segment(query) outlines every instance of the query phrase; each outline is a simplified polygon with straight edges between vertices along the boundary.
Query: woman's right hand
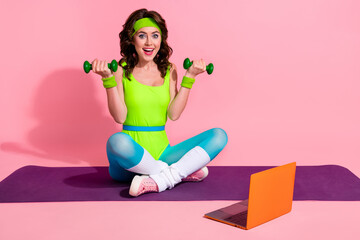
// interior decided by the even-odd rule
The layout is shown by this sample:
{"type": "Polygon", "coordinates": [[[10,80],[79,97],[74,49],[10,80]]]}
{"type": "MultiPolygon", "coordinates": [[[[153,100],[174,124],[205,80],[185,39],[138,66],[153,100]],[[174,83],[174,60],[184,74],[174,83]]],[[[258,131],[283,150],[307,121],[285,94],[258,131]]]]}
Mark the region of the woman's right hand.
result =
{"type": "Polygon", "coordinates": [[[111,71],[108,67],[108,62],[106,61],[104,61],[96,59],[92,62],[92,71],[95,73],[99,75],[103,78],[108,78],[112,76],[113,75],[111,71]]]}
{"type": "Polygon", "coordinates": [[[206,65],[204,60],[202,59],[198,60],[194,60],[193,63],[187,71],[186,70],[185,76],[192,78],[195,78],[197,75],[202,73],[206,71],[206,65]]]}

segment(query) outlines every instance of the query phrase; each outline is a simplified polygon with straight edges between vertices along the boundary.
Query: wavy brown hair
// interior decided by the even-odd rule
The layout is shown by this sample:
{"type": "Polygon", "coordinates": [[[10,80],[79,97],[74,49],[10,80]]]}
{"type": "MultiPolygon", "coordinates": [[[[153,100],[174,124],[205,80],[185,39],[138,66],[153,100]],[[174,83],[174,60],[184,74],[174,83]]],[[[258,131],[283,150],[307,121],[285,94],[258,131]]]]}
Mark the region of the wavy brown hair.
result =
{"type": "Polygon", "coordinates": [[[128,79],[134,68],[137,64],[139,60],[138,55],[132,42],[133,41],[132,36],[134,32],[134,25],[137,20],[144,18],[153,18],[161,29],[161,44],[160,49],[157,54],[154,58],[154,61],[157,65],[159,71],[160,71],[162,78],[164,78],[166,74],[167,69],[171,64],[169,61],[170,55],[171,57],[173,51],[171,47],[167,44],[168,32],[165,21],[160,14],[154,11],[149,11],[146,9],[140,9],[133,12],[128,18],[123,26],[123,30],[119,33],[120,41],[120,46],[121,50],[120,53],[122,57],[118,64],[121,66],[121,63],[125,62],[128,64],[123,68],[125,71],[125,75],[128,79]]]}

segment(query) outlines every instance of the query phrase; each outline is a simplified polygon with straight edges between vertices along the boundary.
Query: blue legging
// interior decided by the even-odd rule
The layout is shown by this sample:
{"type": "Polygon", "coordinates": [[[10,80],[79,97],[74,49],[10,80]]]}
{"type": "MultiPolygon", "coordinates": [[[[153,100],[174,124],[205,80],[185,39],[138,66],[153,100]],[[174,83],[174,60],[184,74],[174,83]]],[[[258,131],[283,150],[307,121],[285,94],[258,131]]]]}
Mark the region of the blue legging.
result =
{"type": "MultiPolygon", "coordinates": [[[[120,132],[121,133],[116,133],[109,138],[106,146],[109,163],[109,173],[112,178],[118,181],[130,181],[137,174],[126,170],[135,166],[141,161],[145,150],[128,135],[120,132]]],[[[162,154],[159,159],[164,162],[170,165],[180,160],[182,156],[195,147],[199,146],[207,152],[211,160],[215,158],[227,144],[227,134],[222,128],[213,128],[197,135],[174,146],[168,146],[162,154]]]]}

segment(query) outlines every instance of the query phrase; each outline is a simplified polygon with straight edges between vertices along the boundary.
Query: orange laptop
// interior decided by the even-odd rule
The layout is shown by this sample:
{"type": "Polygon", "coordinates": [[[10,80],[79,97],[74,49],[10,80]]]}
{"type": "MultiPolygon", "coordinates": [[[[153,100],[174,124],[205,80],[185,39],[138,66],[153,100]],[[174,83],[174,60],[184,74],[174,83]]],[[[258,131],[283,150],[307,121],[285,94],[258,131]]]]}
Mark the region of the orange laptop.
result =
{"type": "Polygon", "coordinates": [[[294,162],[282,166],[276,167],[260,172],[251,175],[250,182],[249,197],[248,199],[224,208],[205,214],[205,217],[211,219],[237,227],[244,229],[250,229],[287,213],[291,211],[292,205],[294,185],[295,179],[296,163],[294,162]]]}

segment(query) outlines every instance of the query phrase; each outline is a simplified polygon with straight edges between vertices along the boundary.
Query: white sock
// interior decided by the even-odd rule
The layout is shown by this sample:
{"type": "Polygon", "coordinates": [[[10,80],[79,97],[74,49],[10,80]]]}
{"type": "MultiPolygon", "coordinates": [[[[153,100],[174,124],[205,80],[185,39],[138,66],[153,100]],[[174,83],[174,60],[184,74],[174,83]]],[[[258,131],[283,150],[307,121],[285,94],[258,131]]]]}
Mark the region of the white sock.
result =
{"type": "Polygon", "coordinates": [[[210,161],[210,157],[206,151],[202,148],[200,146],[196,146],[196,147],[192,149],[188,152],[177,162],[171,165],[171,167],[177,169],[180,175],[181,179],[185,178],[191,174],[207,165],[210,161]]]}
{"type": "Polygon", "coordinates": [[[164,169],[158,174],[149,175],[157,184],[160,192],[166,190],[167,188],[171,189],[184,178],[205,166],[210,162],[210,157],[206,151],[202,147],[197,146],[192,149],[183,156],[179,161],[164,169]]]}
{"type": "Polygon", "coordinates": [[[164,169],[158,174],[150,175],[151,178],[156,182],[158,186],[159,192],[161,192],[167,189],[172,189],[177,183],[181,182],[181,178],[179,177],[179,173],[174,169],[172,167],[168,167],[164,169]]]}
{"type": "Polygon", "coordinates": [[[140,162],[135,166],[126,170],[141,174],[156,174],[160,173],[163,169],[165,169],[169,167],[168,164],[160,160],[155,160],[149,152],[145,149],[144,148],[144,153],[142,158],[140,162]]]}

